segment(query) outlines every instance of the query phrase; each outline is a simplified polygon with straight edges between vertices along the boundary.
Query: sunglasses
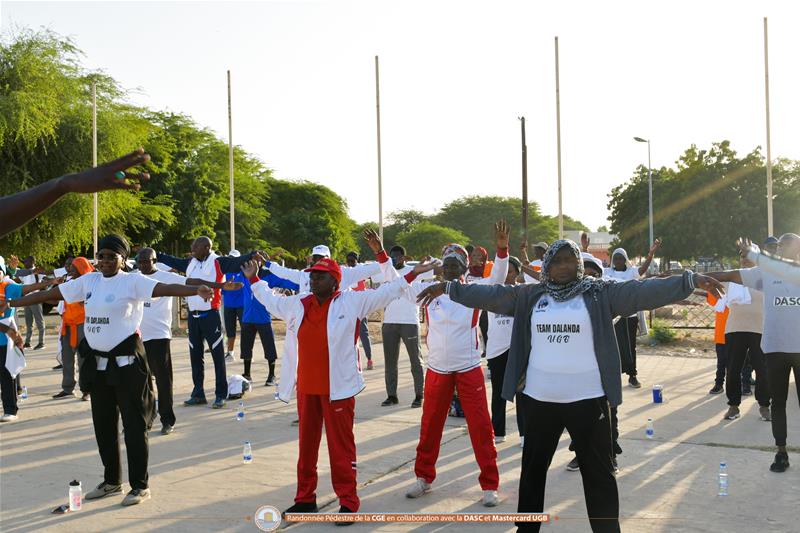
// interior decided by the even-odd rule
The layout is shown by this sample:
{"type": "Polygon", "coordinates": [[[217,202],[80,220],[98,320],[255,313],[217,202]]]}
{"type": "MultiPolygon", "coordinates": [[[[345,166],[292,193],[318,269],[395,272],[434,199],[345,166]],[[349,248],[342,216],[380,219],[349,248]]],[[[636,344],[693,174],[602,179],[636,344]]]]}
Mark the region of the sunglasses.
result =
{"type": "Polygon", "coordinates": [[[106,254],[100,253],[96,255],[96,259],[99,261],[105,261],[103,260],[111,261],[115,260],[120,257],[121,257],[120,254],[106,254]]]}

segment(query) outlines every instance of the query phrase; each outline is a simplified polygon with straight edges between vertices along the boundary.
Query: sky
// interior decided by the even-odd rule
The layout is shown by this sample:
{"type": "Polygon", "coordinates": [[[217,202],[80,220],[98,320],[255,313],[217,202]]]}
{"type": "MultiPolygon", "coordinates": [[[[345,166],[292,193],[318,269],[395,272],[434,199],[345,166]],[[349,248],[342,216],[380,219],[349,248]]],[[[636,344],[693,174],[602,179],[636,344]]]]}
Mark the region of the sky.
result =
{"type": "Polygon", "coordinates": [[[352,218],[359,222],[378,220],[375,77],[374,56],[380,55],[381,124],[384,215],[399,209],[415,208],[431,214],[450,201],[466,195],[521,196],[520,115],[527,120],[529,197],[548,215],[558,214],[554,36],[559,40],[563,211],[594,229],[607,223],[608,192],[631,177],[639,164],[647,164],[647,145],[634,142],[633,136],[651,139],[652,166],[671,166],[692,143],[702,148],[727,138],[741,155],[766,144],[763,17],[768,17],[772,156],[800,159],[796,130],[800,120],[800,71],[796,68],[800,39],[800,9],[796,2],[690,1],[474,1],[406,0],[291,1],[275,2],[0,2],[0,24],[5,37],[16,28],[47,28],[73,39],[85,53],[84,66],[105,71],[129,90],[131,103],[183,113],[228,140],[226,70],[232,70],[233,142],[259,157],[281,179],[305,179],[328,185],[347,200],[352,218]]]}

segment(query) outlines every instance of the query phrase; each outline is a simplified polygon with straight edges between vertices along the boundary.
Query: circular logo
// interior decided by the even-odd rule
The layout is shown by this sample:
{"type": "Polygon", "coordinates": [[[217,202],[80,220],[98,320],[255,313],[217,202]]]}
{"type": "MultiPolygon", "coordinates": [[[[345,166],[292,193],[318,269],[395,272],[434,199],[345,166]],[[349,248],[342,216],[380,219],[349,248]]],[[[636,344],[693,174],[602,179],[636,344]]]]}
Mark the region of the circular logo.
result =
{"type": "Polygon", "coordinates": [[[115,295],[113,294],[108,294],[107,296],[106,294],[105,301],[107,303],[112,303],[115,299],[115,295]]]}
{"type": "Polygon", "coordinates": [[[267,505],[258,508],[254,516],[254,523],[260,530],[269,532],[274,531],[280,526],[282,520],[280,511],[275,507],[267,505]]]}

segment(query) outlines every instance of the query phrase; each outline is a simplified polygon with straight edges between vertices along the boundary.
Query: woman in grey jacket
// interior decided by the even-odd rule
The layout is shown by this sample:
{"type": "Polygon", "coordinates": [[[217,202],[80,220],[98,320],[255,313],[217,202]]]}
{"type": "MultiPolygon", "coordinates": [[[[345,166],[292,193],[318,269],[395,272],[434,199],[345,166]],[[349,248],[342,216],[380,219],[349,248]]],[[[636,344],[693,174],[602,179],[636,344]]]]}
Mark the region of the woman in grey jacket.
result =
{"type": "MultiPolygon", "coordinates": [[[[559,240],[549,248],[543,259],[541,284],[512,286],[471,286],[450,282],[434,285],[419,295],[422,305],[443,293],[462,305],[515,317],[502,397],[511,402],[519,391],[525,430],[518,507],[520,513],[542,513],[547,471],[565,427],[574,441],[582,476],[588,514],[593,531],[619,531],[619,501],[612,463],[612,432],[609,408],[618,406],[622,400],[620,357],[613,326],[613,316],[629,316],[641,310],[656,308],[688,297],[696,287],[719,294],[722,287],[717,281],[688,271],[681,276],[615,283],[585,276],[578,246],[570,240],[559,240]]],[[[541,523],[518,523],[519,530],[538,531],[541,523]]]]}

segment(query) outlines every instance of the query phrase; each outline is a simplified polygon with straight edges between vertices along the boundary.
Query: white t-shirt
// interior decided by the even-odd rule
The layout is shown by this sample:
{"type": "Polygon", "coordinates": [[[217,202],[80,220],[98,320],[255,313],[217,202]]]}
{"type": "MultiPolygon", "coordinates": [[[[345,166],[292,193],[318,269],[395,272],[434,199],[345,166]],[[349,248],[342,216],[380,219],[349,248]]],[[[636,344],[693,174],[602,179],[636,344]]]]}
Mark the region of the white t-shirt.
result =
{"type": "MultiPolygon", "coordinates": [[[[418,305],[406,298],[398,298],[390,303],[385,309],[383,323],[386,324],[408,324],[419,325],[420,309],[418,305]]],[[[406,275],[414,269],[411,265],[407,265],[397,270],[397,274],[401,277],[406,275]]],[[[433,271],[428,271],[415,278],[420,281],[434,278],[433,271]]],[[[373,276],[373,280],[383,280],[383,275],[373,276]]]]}
{"type": "MultiPolygon", "coordinates": [[[[637,268],[629,265],[625,271],[617,271],[612,267],[604,269],[604,278],[609,278],[620,282],[624,282],[632,280],[637,280],[641,277],[637,268]]],[[[637,313],[630,315],[630,317],[636,317],[637,313]]]]}
{"type": "Polygon", "coordinates": [[[514,319],[512,316],[500,315],[489,311],[488,316],[488,341],[486,344],[486,358],[491,359],[500,355],[510,348],[514,319]]]}
{"type": "MultiPolygon", "coordinates": [[[[173,297],[160,297],[156,298],[152,298],[144,302],[143,318],[141,322],[140,329],[143,341],[147,341],[157,339],[171,339],[173,301],[173,297]]],[[[179,284],[184,285],[187,279],[183,276],[173,273],[157,270],[152,274],[148,275],[142,274],[139,270],[135,275],[143,276],[161,283],[168,284],[179,284]]]]}
{"type": "MultiPolygon", "coordinates": [[[[23,276],[19,278],[23,285],[30,285],[38,283],[46,278],[44,276],[37,274],[28,274],[30,275],[23,276]]],[[[33,291],[27,294],[31,294],[35,292],[39,292],[38,289],[37,291],[33,291]]]]}
{"type": "MultiPolygon", "coordinates": [[[[109,351],[137,331],[142,320],[144,305],[144,301],[151,299],[153,290],[159,281],[146,276],[121,272],[111,277],[105,277],[99,272],[92,272],[60,285],[60,291],[66,303],[84,302],[85,315],[84,334],[89,346],[98,351],[109,351]]],[[[126,356],[116,358],[120,367],[129,364],[133,353],[125,363],[126,356]]],[[[104,370],[107,358],[98,358],[98,370],[104,370]]]]}
{"type": "Polygon", "coordinates": [[[539,401],[559,403],[568,403],[581,400],[601,397],[605,395],[595,354],[591,321],[582,294],[564,302],[557,302],[548,295],[543,295],[535,305],[531,320],[531,349],[526,376],[525,394],[539,401]]]}

